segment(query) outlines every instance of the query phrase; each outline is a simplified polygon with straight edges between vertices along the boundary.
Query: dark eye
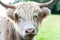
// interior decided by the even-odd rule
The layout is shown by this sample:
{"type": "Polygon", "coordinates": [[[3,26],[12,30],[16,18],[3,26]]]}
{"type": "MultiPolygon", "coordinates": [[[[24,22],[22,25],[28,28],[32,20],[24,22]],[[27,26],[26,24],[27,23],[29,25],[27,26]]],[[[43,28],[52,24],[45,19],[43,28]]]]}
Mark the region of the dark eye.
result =
{"type": "Polygon", "coordinates": [[[20,16],[17,18],[22,19],[24,20],[25,19],[20,16]]]}
{"type": "Polygon", "coordinates": [[[19,18],[21,18],[20,15],[19,18]]]}
{"type": "Polygon", "coordinates": [[[37,18],[36,14],[34,17],[33,15],[33,18],[37,18]]]}
{"type": "Polygon", "coordinates": [[[37,20],[38,17],[36,15],[32,17],[34,18],[32,19],[37,20]]]}
{"type": "Polygon", "coordinates": [[[37,21],[38,17],[35,15],[34,14],[33,18],[36,22],[37,21]]]}

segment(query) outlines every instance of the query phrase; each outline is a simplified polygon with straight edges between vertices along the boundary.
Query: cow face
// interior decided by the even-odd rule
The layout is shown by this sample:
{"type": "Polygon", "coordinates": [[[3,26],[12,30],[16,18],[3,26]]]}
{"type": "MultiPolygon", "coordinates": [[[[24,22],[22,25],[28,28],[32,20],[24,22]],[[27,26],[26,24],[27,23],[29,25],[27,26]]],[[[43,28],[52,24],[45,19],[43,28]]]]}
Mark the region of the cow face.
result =
{"type": "Polygon", "coordinates": [[[7,13],[8,17],[15,23],[13,23],[15,28],[20,34],[23,38],[28,37],[32,37],[37,33],[38,29],[39,25],[40,26],[43,19],[44,18],[48,15],[49,15],[50,11],[49,9],[45,7],[41,8],[40,7],[39,5],[32,3],[21,3],[23,4],[18,4],[16,8],[17,9],[11,9],[7,11],[8,15],[7,13]]]}
{"type": "Polygon", "coordinates": [[[55,0],[51,0],[51,1],[46,3],[42,3],[30,2],[21,2],[14,6],[5,4],[0,1],[0,4],[5,7],[10,9],[7,10],[7,15],[10,21],[14,24],[14,28],[15,28],[17,32],[19,32],[22,37],[26,39],[27,37],[28,39],[33,37],[37,32],[39,26],[41,26],[41,24],[42,20],[46,17],[51,13],[50,9],[46,8],[49,6],[53,3],[54,3],[55,0]]]}

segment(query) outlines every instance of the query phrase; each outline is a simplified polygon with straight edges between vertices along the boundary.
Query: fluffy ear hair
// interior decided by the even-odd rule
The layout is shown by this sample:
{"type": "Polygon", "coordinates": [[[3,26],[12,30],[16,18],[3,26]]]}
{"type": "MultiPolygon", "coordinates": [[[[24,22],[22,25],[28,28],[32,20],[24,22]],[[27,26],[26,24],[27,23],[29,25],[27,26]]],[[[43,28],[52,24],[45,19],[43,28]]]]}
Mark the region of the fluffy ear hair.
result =
{"type": "Polygon", "coordinates": [[[13,17],[14,9],[9,9],[8,8],[7,13],[8,18],[12,19],[13,21],[14,19],[14,15],[13,17]]]}
{"type": "Polygon", "coordinates": [[[41,7],[42,13],[38,15],[42,18],[41,19],[47,18],[46,17],[51,14],[51,10],[46,7],[43,7],[42,9],[41,7]]]}
{"type": "Polygon", "coordinates": [[[18,17],[16,13],[14,13],[15,9],[9,9],[8,8],[7,13],[8,18],[16,22],[18,19],[18,17]]]}

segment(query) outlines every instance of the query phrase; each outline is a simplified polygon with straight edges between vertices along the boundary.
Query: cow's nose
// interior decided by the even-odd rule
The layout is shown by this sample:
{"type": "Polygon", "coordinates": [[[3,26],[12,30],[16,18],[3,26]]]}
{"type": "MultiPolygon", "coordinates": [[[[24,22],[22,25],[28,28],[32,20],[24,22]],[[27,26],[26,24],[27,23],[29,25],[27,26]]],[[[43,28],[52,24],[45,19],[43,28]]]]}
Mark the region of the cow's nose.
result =
{"type": "Polygon", "coordinates": [[[25,31],[27,35],[31,34],[35,34],[35,29],[28,29],[25,31]]]}

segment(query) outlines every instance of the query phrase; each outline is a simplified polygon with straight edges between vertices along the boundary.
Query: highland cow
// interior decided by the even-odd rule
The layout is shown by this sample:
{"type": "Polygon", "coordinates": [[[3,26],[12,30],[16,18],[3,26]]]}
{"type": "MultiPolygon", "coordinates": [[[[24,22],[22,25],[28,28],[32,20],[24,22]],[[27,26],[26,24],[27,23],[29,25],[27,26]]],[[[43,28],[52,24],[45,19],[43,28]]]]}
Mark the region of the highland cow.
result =
{"type": "Polygon", "coordinates": [[[53,4],[55,0],[52,0],[46,3],[42,3],[32,2],[20,2],[13,5],[9,5],[4,3],[0,1],[0,3],[3,7],[7,8],[6,15],[6,17],[4,17],[0,18],[1,19],[0,22],[0,28],[1,40],[34,40],[34,36],[36,35],[38,31],[38,27],[41,26],[42,20],[47,17],[47,16],[51,14],[51,10],[47,7],[51,6],[51,4],[53,4]]]}

